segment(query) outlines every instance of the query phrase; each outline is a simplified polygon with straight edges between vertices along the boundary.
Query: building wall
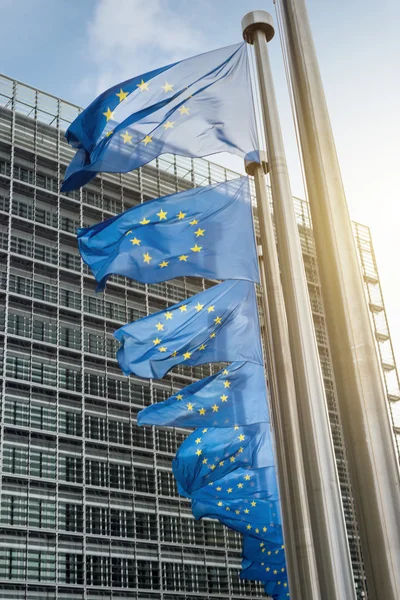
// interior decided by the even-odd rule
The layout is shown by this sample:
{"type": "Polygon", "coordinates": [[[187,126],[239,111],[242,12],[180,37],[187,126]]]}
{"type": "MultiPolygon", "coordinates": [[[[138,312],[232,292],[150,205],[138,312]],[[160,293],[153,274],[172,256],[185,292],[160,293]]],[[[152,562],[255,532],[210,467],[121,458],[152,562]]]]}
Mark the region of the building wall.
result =
{"type": "MultiPolygon", "coordinates": [[[[239,581],[240,536],[209,519],[197,523],[191,516],[190,503],[177,495],[170,467],[175,451],[187,433],[183,430],[137,428],[136,415],[142,407],[165,398],[194,380],[212,374],[217,366],[180,367],[157,383],[122,376],[115,359],[116,343],[111,333],[123,324],[164,308],[204,289],[210,282],[184,279],[148,286],[119,277],[110,278],[105,294],[96,294],[94,281],[79,257],[75,241],[75,227],[91,225],[150,198],[237,176],[204,160],[178,159],[169,155],[131,174],[100,177],[80,191],[60,196],[60,183],[73,152],[65,144],[62,132],[79,111],[74,106],[5,77],[0,77],[0,331],[2,400],[0,450],[0,597],[5,600],[110,600],[234,599],[263,597],[259,584],[239,581]]],[[[307,203],[295,199],[296,208],[330,414],[358,595],[364,597],[364,577],[333,380],[307,203]]],[[[373,252],[368,229],[358,224],[355,232],[363,268],[369,251],[373,252]],[[358,241],[365,240],[362,252],[358,241]]],[[[391,401],[396,397],[392,382],[391,401]]]]}

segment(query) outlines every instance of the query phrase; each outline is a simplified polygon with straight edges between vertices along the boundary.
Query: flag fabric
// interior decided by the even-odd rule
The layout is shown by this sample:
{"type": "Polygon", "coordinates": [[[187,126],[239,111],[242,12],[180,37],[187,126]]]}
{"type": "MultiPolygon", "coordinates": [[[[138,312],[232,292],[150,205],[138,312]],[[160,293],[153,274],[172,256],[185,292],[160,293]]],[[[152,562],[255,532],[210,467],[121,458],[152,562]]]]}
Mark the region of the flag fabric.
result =
{"type": "Polygon", "coordinates": [[[290,596],[288,585],[288,581],[282,578],[281,582],[274,582],[272,581],[265,584],[264,590],[268,597],[272,598],[274,600],[288,600],[290,596]]]}
{"type": "Polygon", "coordinates": [[[98,289],[104,289],[107,277],[112,274],[122,275],[144,283],[155,283],[186,275],[215,279],[241,279],[259,282],[258,262],[254,234],[250,190],[247,178],[243,177],[219,184],[191,189],[180,193],[145,202],[103,222],[87,228],[77,229],[78,246],[83,260],[91,269],[99,284],[98,289]]]}
{"type": "MultiPolygon", "coordinates": [[[[235,498],[248,499],[258,499],[268,500],[271,504],[279,502],[275,466],[269,466],[261,468],[251,469],[248,467],[240,467],[226,474],[220,479],[215,480],[204,487],[192,491],[190,495],[192,499],[215,500],[213,499],[228,501],[235,498]]],[[[253,556],[254,561],[259,556],[253,556]]]]}
{"type": "Polygon", "coordinates": [[[132,373],[145,378],[162,378],[168,370],[181,363],[190,366],[213,362],[246,361],[263,364],[255,290],[253,283],[241,280],[234,281],[228,280],[164,310],[122,327],[113,334],[122,344],[117,353],[118,362],[125,375],[132,373]]]}
{"type": "Polygon", "coordinates": [[[242,555],[243,559],[249,561],[249,563],[255,562],[256,563],[261,563],[266,560],[274,564],[280,564],[285,561],[284,546],[283,539],[275,543],[269,543],[261,541],[250,534],[243,535],[242,555]]]}
{"type": "Polygon", "coordinates": [[[252,102],[250,73],[245,42],[180,61],[130,79],[107,90],[97,98],[75,119],[66,132],[66,137],[69,144],[78,150],[67,170],[61,191],[67,192],[84,185],[100,172],[127,172],[146,164],[161,154],[168,153],[192,157],[202,157],[221,152],[229,152],[251,160],[258,160],[256,128],[252,102]]]}
{"type": "Polygon", "coordinates": [[[270,427],[268,422],[240,427],[222,428],[214,427],[197,429],[185,439],[179,448],[172,463],[173,472],[178,484],[178,489],[181,494],[190,498],[196,490],[212,484],[234,470],[241,468],[255,469],[274,465],[274,458],[271,440],[270,427]]]}
{"type": "Polygon", "coordinates": [[[276,511],[276,504],[263,500],[258,499],[254,500],[237,498],[225,502],[221,500],[205,501],[197,499],[192,499],[192,510],[193,514],[196,519],[209,518],[217,519],[230,528],[243,534],[250,534],[263,542],[275,543],[277,547],[281,544],[282,536],[282,529],[279,515],[276,511]]]}
{"type": "Polygon", "coordinates": [[[269,422],[268,403],[264,369],[263,365],[247,362],[235,362],[220,370],[217,374],[196,382],[184,388],[165,401],[151,405],[139,412],[137,419],[138,425],[158,425],[176,427],[231,427],[235,425],[247,425],[263,422],[269,422]]]}

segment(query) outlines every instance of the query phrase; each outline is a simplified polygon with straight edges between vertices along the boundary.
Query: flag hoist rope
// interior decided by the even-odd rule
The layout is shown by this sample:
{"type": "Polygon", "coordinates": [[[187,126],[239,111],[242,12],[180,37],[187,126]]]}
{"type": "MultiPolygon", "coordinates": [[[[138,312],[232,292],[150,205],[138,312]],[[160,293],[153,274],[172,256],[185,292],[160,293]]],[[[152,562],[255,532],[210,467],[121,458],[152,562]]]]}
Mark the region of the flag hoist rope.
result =
{"type": "MultiPolygon", "coordinates": [[[[299,587],[291,587],[291,595],[298,599],[349,600],[355,599],[355,592],[335,458],[323,382],[307,285],[282,136],[269,59],[267,43],[275,35],[271,16],[263,11],[255,11],[246,15],[242,21],[245,41],[254,45],[273,199],[279,261],[284,302],[289,338],[291,360],[283,368],[276,358],[278,386],[281,378],[287,378],[287,368],[293,368],[295,391],[293,400],[297,403],[298,419],[298,429],[295,433],[300,449],[294,448],[287,431],[283,429],[286,456],[293,461],[292,452],[299,453],[303,457],[306,498],[298,498],[291,509],[296,532],[311,522],[312,548],[301,538],[301,549],[296,548],[298,562],[304,561],[299,570],[299,587]],[[302,501],[309,512],[307,516],[302,510],[302,501]]],[[[282,505],[286,505],[285,490],[281,484],[282,505]]],[[[271,311],[271,328],[277,325],[271,311]]],[[[283,401],[280,393],[279,402],[283,401]]]]}

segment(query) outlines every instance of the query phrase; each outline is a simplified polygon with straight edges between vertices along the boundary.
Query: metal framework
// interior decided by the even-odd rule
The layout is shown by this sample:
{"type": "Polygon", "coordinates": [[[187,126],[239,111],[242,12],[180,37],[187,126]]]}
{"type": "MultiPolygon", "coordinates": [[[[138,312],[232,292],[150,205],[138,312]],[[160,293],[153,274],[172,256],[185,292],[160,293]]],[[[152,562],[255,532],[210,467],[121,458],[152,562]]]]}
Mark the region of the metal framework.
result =
{"type": "MultiPolygon", "coordinates": [[[[83,190],[64,195],[59,194],[60,183],[73,151],[64,143],[63,132],[78,113],[80,108],[9,78],[0,75],[0,336],[2,401],[1,408],[0,551],[0,596],[5,600],[148,600],[262,598],[261,585],[239,581],[240,537],[213,521],[194,522],[188,501],[177,496],[170,467],[171,459],[187,432],[181,430],[137,428],[136,413],[145,405],[163,399],[195,379],[209,375],[216,367],[177,368],[158,383],[122,377],[115,359],[116,346],[111,333],[125,322],[162,309],[211,285],[206,281],[186,279],[146,286],[117,276],[110,279],[105,294],[96,296],[94,282],[76,252],[75,227],[90,225],[148,199],[192,187],[234,178],[238,174],[204,160],[165,156],[130,174],[101,176],[83,190]]],[[[366,595],[363,568],[339,419],[307,202],[295,199],[295,203],[329,408],[358,597],[366,595]]],[[[394,423],[400,433],[399,384],[371,239],[367,227],[353,224],[364,275],[394,423]]]]}

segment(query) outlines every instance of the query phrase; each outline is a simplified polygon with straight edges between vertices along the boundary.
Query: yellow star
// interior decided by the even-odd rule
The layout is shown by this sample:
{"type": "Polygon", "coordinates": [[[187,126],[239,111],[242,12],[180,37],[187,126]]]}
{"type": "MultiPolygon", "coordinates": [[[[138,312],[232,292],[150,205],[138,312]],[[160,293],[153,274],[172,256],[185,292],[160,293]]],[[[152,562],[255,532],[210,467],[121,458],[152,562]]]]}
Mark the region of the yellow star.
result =
{"type": "Polygon", "coordinates": [[[156,325],[156,327],[158,331],[162,331],[164,329],[164,325],[161,323],[159,321],[156,325]]]}
{"type": "Polygon", "coordinates": [[[168,311],[167,311],[164,316],[166,317],[166,320],[171,320],[173,316],[173,313],[168,311]]]}
{"type": "Polygon", "coordinates": [[[206,457],[204,460],[203,458],[202,464],[207,464],[208,460],[206,457]]]}
{"type": "Polygon", "coordinates": [[[107,108],[107,111],[102,114],[105,116],[106,116],[106,121],[108,122],[113,116],[113,111],[110,110],[110,108],[107,108]]]}
{"type": "Polygon", "coordinates": [[[165,352],[167,351],[167,347],[163,346],[159,348],[160,353],[161,352],[165,352]]]}
{"type": "Polygon", "coordinates": [[[200,252],[202,249],[202,247],[197,245],[196,243],[195,246],[190,249],[194,252],[200,252]]]}
{"type": "Polygon", "coordinates": [[[195,219],[193,219],[190,223],[190,225],[197,225],[198,223],[199,222],[195,219]]]}
{"type": "Polygon", "coordinates": [[[178,109],[181,115],[185,114],[189,116],[190,108],[184,106],[184,105],[182,106],[178,109]]]}
{"type": "Polygon", "coordinates": [[[244,512],[245,514],[249,514],[249,509],[245,509],[244,512]]]}
{"type": "Polygon", "coordinates": [[[247,481],[251,479],[251,476],[249,475],[245,475],[244,479],[247,481]]]}
{"type": "Polygon", "coordinates": [[[279,572],[275,569],[273,572],[275,575],[279,572]]]}
{"type": "Polygon", "coordinates": [[[160,221],[164,219],[166,220],[167,216],[167,212],[166,212],[161,209],[159,213],[155,213],[157,214],[158,217],[159,215],[160,221]]]}
{"type": "Polygon", "coordinates": [[[144,262],[150,264],[150,262],[152,258],[149,254],[150,253],[144,253],[143,256],[144,262]]]}
{"type": "Polygon", "coordinates": [[[206,409],[202,408],[198,410],[200,411],[199,412],[201,416],[204,416],[206,413],[206,409]]]}
{"type": "Polygon", "coordinates": [[[214,320],[215,323],[217,324],[221,324],[222,321],[220,317],[218,315],[214,320]]]}
{"type": "Polygon", "coordinates": [[[286,570],[283,568],[281,568],[281,572],[284,572],[286,570]]]}
{"type": "Polygon", "coordinates": [[[215,338],[216,337],[216,333],[214,331],[212,334],[211,332],[210,338],[215,338]]]}
{"type": "Polygon", "coordinates": [[[176,215],[179,220],[183,219],[183,217],[184,219],[187,213],[184,213],[181,211],[176,215]]]}
{"type": "Polygon", "coordinates": [[[196,444],[201,443],[201,438],[197,438],[195,441],[196,444]]]}
{"type": "Polygon", "coordinates": [[[240,434],[238,439],[241,441],[244,441],[245,437],[245,435],[241,434],[240,434]]]}
{"type": "Polygon", "coordinates": [[[170,84],[166,81],[165,85],[161,87],[165,90],[163,91],[166,93],[169,91],[173,91],[173,84],[170,84]]]}
{"type": "Polygon", "coordinates": [[[123,139],[124,143],[124,144],[129,143],[131,143],[131,140],[133,136],[131,135],[126,131],[124,134],[120,134],[123,139]]]}
{"type": "Polygon", "coordinates": [[[182,400],[183,399],[183,395],[181,394],[179,394],[176,396],[177,400],[182,400]]]}
{"type": "Polygon", "coordinates": [[[238,451],[238,453],[242,453],[244,450],[243,446],[242,448],[241,446],[238,451]]]}
{"type": "Polygon", "coordinates": [[[220,461],[219,463],[219,467],[220,465],[221,467],[224,465],[224,461],[220,461]]]}
{"type": "Polygon", "coordinates": [[[247,529],[250,530],[252,529],[252,527],[249,523],[249,525],[247,525],[247,529]]]}
{"type": "Polygon", "coordinates": [[[205,350],[206,346],[205,344],[202,344],[199,348],[200,352],[202,350],[205,350]]]}
{"type": "Polygon", "coordinates": [[[256,506],[256,502],[254,501],[252,501],[251,504],[252,507],[255,507],[256,506]]]}
{"type": "Polygon", "coordinates": [[[150,220],[145,218],[145,216],[140,223],[142,225],[146,225],[151,222],[150,221],[150,220]]]}
{"type": "Polygon", "coordinates": [[[167,261],[161,261],[163,262],[159,263],[159,267],[163,268],[168,266],[169,264],[169,262],[167,261]]]}
{"type": "Polygon", "coordinates": [[[230,507],[226,507],[226,511],[230,511],[230,507]]]}
{"type": "Polygon", "coordinates": [[[196,311],[200,311],[203,307],[205,305],[203,305],[199,303],[194,307],[198,310],[196,311]]]}
{"type": "Polygon", "coordinates": [[[188,255],[183,255],[179,256],[179,261],[183,261],[187,262],[188,255]]]}
{"type": "Polygon", "coordinates": [[[223,504],[220,500],[218,503],[218,507],[219,505],[220,507],[224,505],[223,504]]]}
{"type": "Polygon", "coordinates": [[[193,411],[193,405],[192,403],[188,403],[187,406],[188,411],[193,411]]]}
{"type": "Polygon", "coordinates": [[[222,374],[224,375],[228,375],[228,370],[226,369],[225,368],[222,374]]]}
{"type": "Polygon", "coordinates": [[[199,228],[196,232],[195,230],[195,234],[198,238],[200,236],[204,236],[205,229],[201,229],[199,228]]]}
{"type": "Polygon", "coordinates": [[[222,489],[220,486],[215,489],[218,491],[222,491],[222,489]]]}
{"type": "Polygon", "coordinates": [[[133,245],[137,245],[140,246],[141,240],[140,240],[135,237],[136,238],[134,238],[130,240],[133,245]]]}
{"type": "Polygon", "coordinates": [[[212,407],[213,412],[218,412],[219,408],[215,403],[212,407]]]}
{"type": "Polygon", "coordinates": [[[187,351],[187,353],[186,351],[183,355],[184,359],[190,359],[191,355],[191,353],[187,351]]]}
{"type": "Polygon", "coordinates": [[[196,455],[199,456],[202,454],[202,450],[200,449],[199,448],[196,452],[196,455]]]}
{"type": "Polygon", "coordinates": [[[232,493],[233,489],[232,488],[228,488],[227,492],[228,490],[228,493],[232,493]]]}
{"type": "Polygon", "coordinates": [[[153,341],[154,345],[157,345],[161,343],[161,341],[158,337],[154,340],[153,341]]]}
{"type": "Polygon", "coordinates": [[[211,465],[210,468],[211,470],[215,470],[216,466],[215,464],[211,465]]]}
{"type": "Polygon", "coordinates": [[[152,142],[152,136],[148,135],[146,135],[146,137],[142,140],[143,142],[146,146],[150,143],[152,142]]]}
{"type": "Polygon", "coordinates": [[[230,381],[226,380],[225,382],[224,380],[224,387],[226,388],[230,388],[230,381]]]}
{"type": "Polygon", "coordinates": [[[119,98],[120,103],[121,102],[129,95],[129,92],[124,92],[121,87],[120,90],[120,92],[115,95],[119,98]]]}
{"type": "Polygon", "coordinates": [[[202,431],[202,433],[207,433],[208,431],[207,427],[206,429],[205,427],[202,431]]]}
{"type": "Polygon", "coordinates": [[[173,128],[175,122],[169,121],[169,120],[164,123],[163,124],[164,129],[166,130],[170,128],[173,128]]]}
{"type": "Polygon", "coordinates": [[[180,311],[183,312],[187,312],[187,305],[184,305],[180,306],[180,311]]]}
{"type": "Polygon", "coordinates": [[[235,425],[234,428],[235,432],[237,430],[239,430],[239,426],[235,425]]]}
{"type": "Polygon", "coordinates": [[[235,512],[238,516],[240,514],[240,510],[235,510],[235,512]]]}
{"type": "Polygon", "coordinates": [[[235,458],[233,455],[230,459],[230,462],[233,462],[231,463],[235,462],[235,458]]]}
{"type": "Polygon", "coordinates": [[[112,135],[114,133],[112,129],[110,132],[109,130],[106,134],[106,137],[108,137],[112,135]]]}
{"type": "Polygon", "coordinates": [[[222,401],[223,402],[227,402],[228,397],[227,395],[224,395],[220,396],[220,398],[222,401]]]}
{"type": "Polygon", "coordinates": [[[172,357],[176,357],[178,353],[176,350],[171,354],[172,357]]]}
{"type": "Polygon", "coordinates": [[[265,533],[267,531],[267,527],[263,527],[263,532],[265,533]]]}
{"type": "Polygon", "coordinates": [[[243,483],[239,483],[238,485],[237,483],[237,487],[240,489],[242,489],[244,484],[243,483]]]}
{"type": "Polygon", "coordinates": [[[207,311],[209,312],[207,313],[214,312],[214,308],[215,308],[214,306],[209,306],[211,307],[208,307],[207,311]]]}
{"type": "Polygon", "coordinates": [[[143,79],[142,79],[140,84],[137,84],[137,86],[140,90],[141,92],[145,91],[149,91],[149,85],[148,83],[143,81],[143,79]]]}

